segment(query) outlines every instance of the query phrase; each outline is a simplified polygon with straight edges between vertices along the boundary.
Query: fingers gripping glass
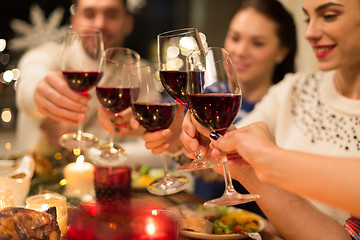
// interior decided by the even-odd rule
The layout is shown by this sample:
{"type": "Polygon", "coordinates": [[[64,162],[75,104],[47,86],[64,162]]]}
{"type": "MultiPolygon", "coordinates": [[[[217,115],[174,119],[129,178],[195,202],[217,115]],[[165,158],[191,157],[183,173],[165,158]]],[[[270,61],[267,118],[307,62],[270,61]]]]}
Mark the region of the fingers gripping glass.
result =
{"type": "MultiPolygon", "coordinates": [[[[190,71],[188,74],[189,78],[187,86],[188,102],[189,109],[193,117],[202,125],[210,130],[222,135],[225,133],[236,117],[241,105],[242,96],[240,87],[228,52],[222,48],[210,48],[203,52],[199,51],[191,53],[188,57],[188,63],[190,71]]],[[[255,194],[249,194],[243,195],[239,193],[234,189],[228,165],[226,153],[222,153],[221,159],[223,167],[225,183],[225,193],[219,198],[205,202],[204,205],[210,207],[217,206],[234,205],[248,202],[256,200],[259,196],[255,194]]]]}
{"type": "MultiPolygon", "coordinates": [[[[89,90],[94,87],[99,80],[102,74],[99,70],[100,63],[104,48],[103,45],[102,33],[98,30],[86,28],[78,28],[68,27],[66,31],[64,42],[64,46],[61,59],[61,70],[66,81],[70,88],[79,94],[86,95],[89,90]]],[[[77,132],[65,134],[59,140],[60,145],[68,149],[85,149],[97,145],[98,139],[92,134],[83,132],[83,122],[79,122],[77,132]]]]}

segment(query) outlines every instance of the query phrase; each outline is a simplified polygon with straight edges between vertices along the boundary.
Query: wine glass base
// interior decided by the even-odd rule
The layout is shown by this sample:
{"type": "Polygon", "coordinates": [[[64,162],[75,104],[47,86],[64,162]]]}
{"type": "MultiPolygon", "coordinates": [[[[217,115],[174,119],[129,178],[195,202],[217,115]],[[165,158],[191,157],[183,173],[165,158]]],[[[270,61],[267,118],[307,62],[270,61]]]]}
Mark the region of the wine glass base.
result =
{"type": "Polygon", "coordinates": [[[80,137],[79,137],[77,132],[72,132],[74,133],[70,133],[62,135],[59,140],[59,144],[63,147],[70,150],[77,149],[87,149],[95,146],[98,142],[98,138],[93,135],[94,134],[86,133],[82,132],[80,137]]]}
{"type": "Polygon", "coordinates": [[[178,167],[177,170],[180,171],[196,171],[198,170],[212,168],[220,165],[220,161],[210,160],[204,158],[203,160],[194,160],[190,163],[186,165],[178,167]]]}
{"type": "Polygon", "coordinates": [[[111,147],[109,143],[108,143],[98,146],[99,147],[89,149],[88,153],[90,158],[91,158],[93,163],[99,166],[117,166],[122,163],[128,160],[128,155],[125,149],[123,149],[120,145],[116,144],[115,144],[111,147]]]}
{"type": "Polygon", "coordinates": [[[206,208],[207,207],[226,206],[235,205],[246,203],[254,201],[259,198],[259,195],[255,194],[241,194],[235,192],[228,194],[224,193],[220,198],[218,198],[211,200],[207,201],[203,204],[206,208]]]}
{"type": "Polygon", "coordinates": [[[151,193],[157,195],[168,195],[176,193],[181,191],[185,189],[189,184],[190,183],[188,178],[184,176],[166,176],[168,177],[163,177],[156,179],[148,185],[147,190],[151,193]]]}

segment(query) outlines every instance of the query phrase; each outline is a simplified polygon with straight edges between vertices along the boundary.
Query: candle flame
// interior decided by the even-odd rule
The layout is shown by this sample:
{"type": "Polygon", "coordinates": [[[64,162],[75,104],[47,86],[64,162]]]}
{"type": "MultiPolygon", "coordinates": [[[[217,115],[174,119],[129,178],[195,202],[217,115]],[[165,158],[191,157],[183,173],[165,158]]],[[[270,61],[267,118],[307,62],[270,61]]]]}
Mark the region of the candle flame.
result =
{"type": "Polygon", "coordinates": [[[156,228],[152,218],[149,218],[145,227],[145,230],[147,234],[151,236],[152,234],[153,236],[156,230],[156,228]]]}
{"type": "Polygon", "coordinates": [[[81,155],[77,158],[76,162],[76,166],[78,167],[82,167],[84,162],[84,157],[85,156],[81,155]]]}

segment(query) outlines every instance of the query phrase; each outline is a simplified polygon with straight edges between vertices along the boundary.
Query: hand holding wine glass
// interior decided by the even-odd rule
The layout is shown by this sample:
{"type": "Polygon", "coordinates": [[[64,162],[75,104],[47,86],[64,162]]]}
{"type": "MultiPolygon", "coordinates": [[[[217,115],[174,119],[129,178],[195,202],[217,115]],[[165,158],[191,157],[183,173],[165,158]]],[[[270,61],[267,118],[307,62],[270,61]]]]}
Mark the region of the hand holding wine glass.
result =
{"type": "MultiPolygon", "coordinates": [[[[99,102],[104,108],[113,113],[115,118],[121,112],[130,107],[130,101],[131,75],[140,64],[140,55],[136,52],[130,49],[117,47],[118,48],[110,48],[105,51],[101,62],[100,71],[104,73],[100,80],[96,86],[96,91],[99,102]]],[[[121,147],[114,143],[114,138],[113,134],[110,134],[110,142],[97,147],[101,150],[100,156],[96,157],[96,161],[102,162],[107,165],[117,164],[127,159],[127,152],[121,147]]],[[[133,93],[137,93],[134,90],[133,93]]]]}
{"type": "MultiPolygon", "coordinates": [[[[96,85],[100,78],[102,73],[99,70],[101,59],[104,49],[101,31],[95,29],[76,27],[68,27],[66,31],[64,42],[64,47],[61,60],[61,69],[64,77],[69,87],[76,92],[82,95],[86,95],[89,90],[96,85]]],[[[65,134],[59,140],[61,146],[70,149],[85,149],[97,144],[98,139],[92,134],[83,132],[83,122],[79,122],[77,132],[65,134]]]]}
{"type": "MultiPolygon", "coordinates": [[[[188,70],[189,69],[187,86],[188,104],[189,109],[192,115],[199,123],[215,133],[223,135],[235,119],[240,108],[242,96],[240,87],[228,52],[222,48],[215,47],[204,50],[206,58],[202,58],[204,54],[200,51],[194,52],[189,55],[187,59],[188,70]]],[[[225,184],[225,193],[219,198],[205,202],[204,205],[209,207],[218,206],[234,205],[248,202],[256,200],[259,196],[255,194],[240,194],[234,189],[228,166],[226,153],[222,153],[221,158],[224,172],[225,184]]]]}
{"type": "MultiPolygon", "coordinates": [[[[136,74],[133,75],[134,79],[133,84],[140,88],[134,87],[131,88],[131,106],[135,119],[149,132],[153,132],[164,129],[169,128],[175,117],[177,110],[177,104],[175,100],[170,97],[164,89],[159,80],[157,80],[158,74],[157,70],[149,66],[145,66],[138,69],[136,74]],[[135,94],[134,91],[138,91],[138,94],[135,94]]],[[[164,172],[164,176],[153,181],[148,187],[148,191],[157,195],[169,195],[183,190],[189,185],[189,180],[184,176],[171,175],[168,171],[167,162],[165,152],[162,156],[164,172]]]]}
{"type": "MultiPolygon", "coordinates": [[[[187,106],[186,84],[188,79],[188,73],[186,67],[186,58],[192,51],[201,50],[204,48],[198,30],[195,28],[186,28],[184,29],[178,29],[162,33],[157,36],[158,48],[158,59],[161,81],[165,89],[169,94],[173,98],[180,103],[187,106]]],[[[201,153],[199,149],[195,153],[195,158],[190,164],[179,167],[178,170],[185,171],[191,171],[219,166],[219,161],[213,161],[206,159],[201,153]]]]}

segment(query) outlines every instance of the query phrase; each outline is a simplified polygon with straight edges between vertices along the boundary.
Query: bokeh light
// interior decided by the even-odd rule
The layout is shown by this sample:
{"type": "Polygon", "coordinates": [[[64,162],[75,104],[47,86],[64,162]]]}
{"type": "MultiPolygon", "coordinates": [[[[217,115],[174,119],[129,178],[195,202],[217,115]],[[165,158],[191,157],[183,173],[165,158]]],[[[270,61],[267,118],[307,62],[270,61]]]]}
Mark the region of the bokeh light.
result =
{"type": "Polygon", "coordinates": [[[12,81],[13,79],[13,72],[10,70],[8,70],[4,72],[3,77],[4,81],[8,83],[12,81]]]}
{"type": "Polygon", "coordinates": [[[174,46],[170,46],[167,50],[167,56],[170,58],[175,58],[179,55],[180,51],[179,51],[178,47],[174,46]]]}
{"type": "Polygon", "coordinates": [[[19,79],[20,77],[20,70],[16,68],[11,70],[13,74],[13,80],[15,80],[15,81],[19,79]]]}
{"type": "Polygon", "coordinates": [[[5,108],[2,110],[1,117],[2,121],[6,123],[7,123],[11,122],[12,118],[12,113],[10,109],[11,108],[5,108]]]}
{"type": "Polygon", "coordinates": [[[6,40],[4,39],[0,39],[0,50],[1,52],[5,50],[6,46],[6,40]]]}

